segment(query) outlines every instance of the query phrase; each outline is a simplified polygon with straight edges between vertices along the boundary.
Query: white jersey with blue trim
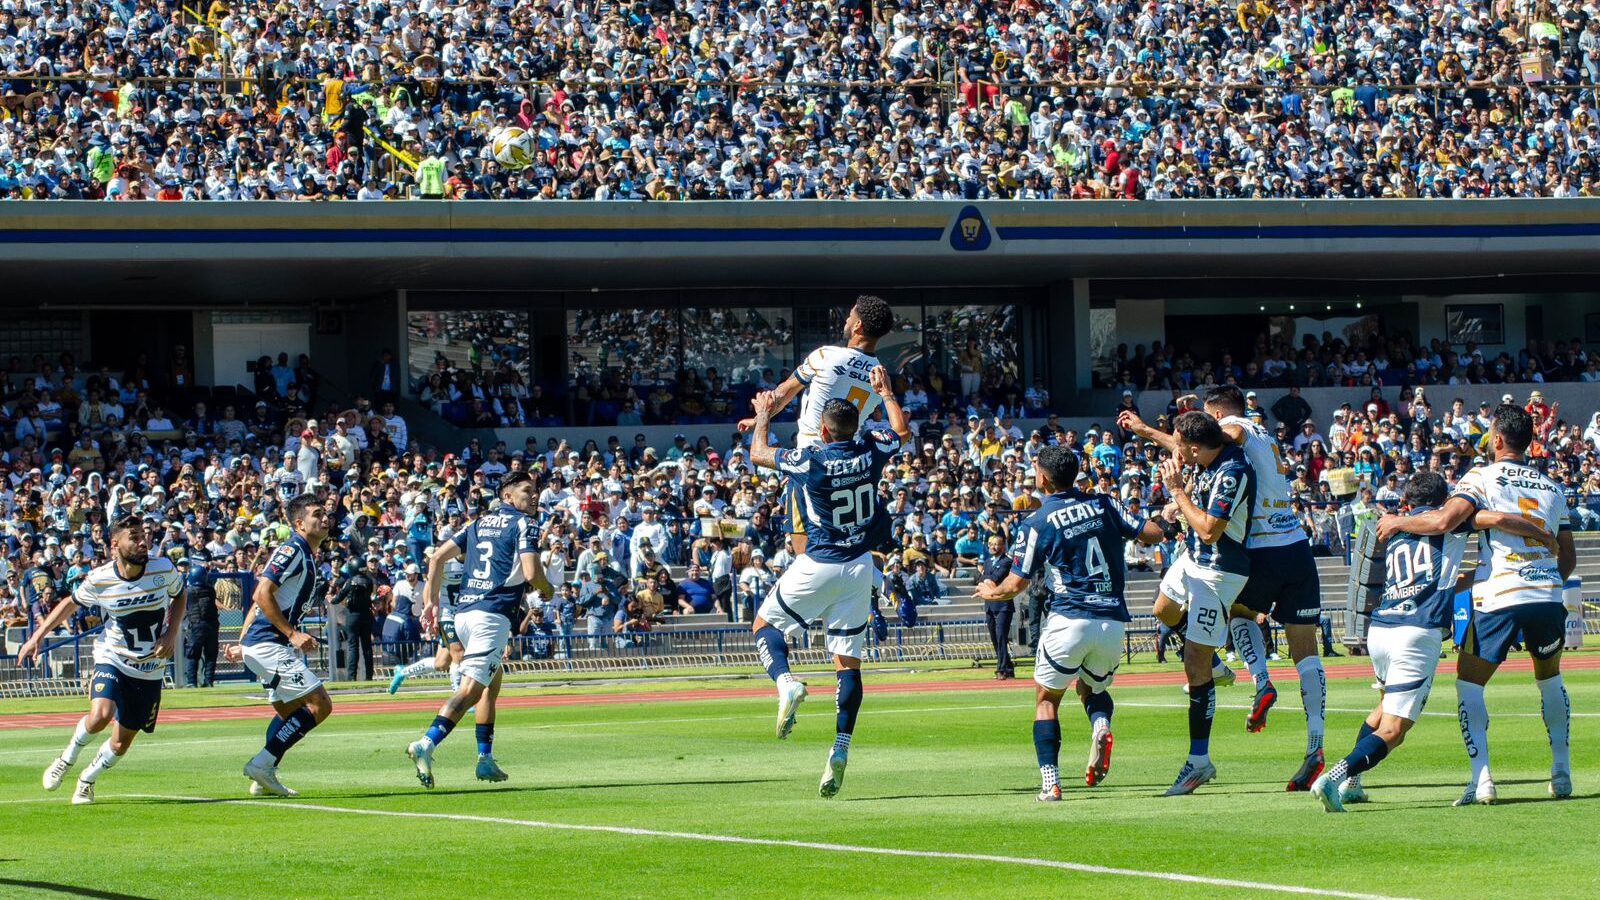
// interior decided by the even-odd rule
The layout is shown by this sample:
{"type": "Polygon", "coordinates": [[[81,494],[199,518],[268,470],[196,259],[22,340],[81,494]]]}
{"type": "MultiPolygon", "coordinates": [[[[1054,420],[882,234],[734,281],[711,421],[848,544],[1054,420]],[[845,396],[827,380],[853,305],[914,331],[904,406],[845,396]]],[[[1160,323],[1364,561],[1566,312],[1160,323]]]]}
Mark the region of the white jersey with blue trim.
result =
{"type": "Polygon", "coordinates": [[[1219,420],[1222,426],[1236,425],[1243,429],[1245,437],[1243,448],[1255,478],[1250,528],[1245,545],[1247,550],[1287,546],[1310,540],[1292,510],[1290,484],[1279,446],[1261,425],[1244,416],[1229,416],[1219,420]]]}
{"type": "MultiPolygon", "coordinates": [[[[1475,609],[1489,612],[1524,604],[1542,602],[1564,602],[1564,580],[1559,571],[1556,554],[1540,543],[1490,528],[1480,533],[1479,565],[1475,573],[1473,600],[1475,609]],[[1489,560],[1488,567],[1481,564],[1483,559],[1489,560]]],[[[1462,477],[1451,497],[1468,499],[1476,510],[1489,510],[1522,516],[1553,532],[1571,531],[1569,512],[1561,487],[1537,470],[1520,462],[1502,461],[1476,467],[1462,477]]]]}
{"type": "Polygon", "coordinates": [[[131,677],[154,681],[161,681],[168,660],[152,658],[156,645],[166,632],[168,608],[183,589],[183,578],[171,561],[163,557],[152,557],[138,579],[124,580],[112,562],[96,567],[73,592],[73,600],[81,606],[95,608],[104,613],[104,629],[94,642],[94,660],[96,664],[106,664],[131,677]]]}
{"type": "Polygon", "coordinates": [[[882,400],[870,384],[870,372],[881,364],[877,357],[849,347],[825,346],[812,352],[794,371],[794,377],[805,385],[797,425],[796,448],[822,447],[821,420],[823,407],[829,399],[837,399],[849,402],[859,410],[859,422],[866,425],[882,400]]]}

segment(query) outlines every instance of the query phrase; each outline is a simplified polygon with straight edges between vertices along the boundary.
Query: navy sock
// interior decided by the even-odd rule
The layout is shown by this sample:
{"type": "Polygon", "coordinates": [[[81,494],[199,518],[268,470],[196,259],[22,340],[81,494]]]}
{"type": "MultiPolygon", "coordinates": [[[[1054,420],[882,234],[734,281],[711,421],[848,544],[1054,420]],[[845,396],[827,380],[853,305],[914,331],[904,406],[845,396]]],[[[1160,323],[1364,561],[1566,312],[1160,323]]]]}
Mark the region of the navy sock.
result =
{"type": "Polygon", "coordinates": [[[852,734],[863,697],[862,679],[860,671],[855,669],[843,669],[836,673],[838,683],[836,697],[836,733],[841,734],[852,734]]]}
{"type": "Polygon", "coordinates": [[[492,748],[494,732],[494,722],[483,724],[476,724],[475,733],[479,755],[488,755],[492,753],[492,748]]]}
{"type": "Polygon", "coordinates": [[[1214,670],[1223,665],[1223,661],[1219,653],[1214,651],[1212,656],[1211,665],[1214,670]]]}
{"type": "Polygon", "coordinates": [[[1086,713],[1092,725],[1103,718],[1109,727],[1109,722],[1114,710],[1114,703],[1109,692],[1103,691],[1098,693],[1091,693],[1083,702],[1086,713]]]}
{"type": "Polygon", "coordinates": [[[317,724],[314,714],[308,708],[302,707],[285,720],[275,716],[274,721],[280,723],[277,729],[269,733],[265,749],[278,761],[317,724]]]}
{"type": "Polygon", "coordinates": [[[1188,711],[1191,746],[1189,751],[1191,756],[1209,756],[1209,741],[1215,710],[1215,682],[1209,679],[1199,686],[1191,686],[1188,711]]]}
{"type": "Polygon", "coordinates": [[[269,723],[266,730],[266,743],[270,747],[278,730],[286,723],[282,717],[275,714],[269,723]]]}
{"type": "Polygon", "coordinates": [[[1358,732],[1358,743],[1374,733],[1375,729],[1364,720],[1358,732]]]}
{"type": "Polygon", "coordinates": [[[443,716],[436,716],[433,722],[428,729],[425,736],[436,746],[441,743],[451,732],[454,728],[456,723],[443,716]]]}
{"type": "Polygon", "coordinates": [[[1033,724],[1033,735],[1039,767],[1057,766],[1061,741],[1061,730],[1059,720],[1037,720],[1033,724]]]}
{"type": "Polygon", "coordinates": [[[1374,734],[1369,733],[1361,737],[1352,751],[1344,760],[1347,767],[1347,777],[1354,777],[1374,767],[1388,755],[1389,747],[1383,739],[1374,734]]]}
{"type": "Polygon", "coordinates": [[[758,656],[771,678],[776,682],[783,676],[789,674],[788,649],[783,633],[773,626],[767,625],[755,633],[754,638],[758,656]]]}

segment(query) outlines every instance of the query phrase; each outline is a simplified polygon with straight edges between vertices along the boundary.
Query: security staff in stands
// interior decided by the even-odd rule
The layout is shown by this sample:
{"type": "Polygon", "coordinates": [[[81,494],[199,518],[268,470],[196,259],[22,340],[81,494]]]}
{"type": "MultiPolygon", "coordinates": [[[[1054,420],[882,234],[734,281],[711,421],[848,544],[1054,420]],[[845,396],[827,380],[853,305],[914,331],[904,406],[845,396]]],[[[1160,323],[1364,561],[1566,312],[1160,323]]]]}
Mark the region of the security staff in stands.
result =
{"type": "Polygon", "coordinates": [[[196,687],[208,687],[214,684],[219,647],[219,615],[213,575],[209,565],[209,553],[202,548],[193,548],[179,563],[179,569],[183,572],[189,600],[185,610],[185,643],[184,647],[186,684],[196,687]]]}

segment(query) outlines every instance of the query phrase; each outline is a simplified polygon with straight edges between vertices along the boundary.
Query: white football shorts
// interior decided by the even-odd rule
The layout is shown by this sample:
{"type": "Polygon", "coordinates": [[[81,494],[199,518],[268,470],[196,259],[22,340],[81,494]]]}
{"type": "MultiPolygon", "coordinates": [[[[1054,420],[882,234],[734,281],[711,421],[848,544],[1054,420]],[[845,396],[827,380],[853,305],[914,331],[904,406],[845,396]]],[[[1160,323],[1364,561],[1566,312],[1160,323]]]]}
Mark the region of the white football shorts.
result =
{"type": "Polygon", "coordinates": [[[321,680],[310,668],[302,654],[290,646],[274,643],[258,643],[242,647],[243,659],[247,668],[258,680],[267,692],[269,701],[273,703],[288,703],[310,694],[321,686],[321,680]]]}
{"type": "Polygon", "coordinates": [[[1034,679],[1043,688],[1053,691],[1064,690],[1075,676],[1098,694],[1108,688],[1123,657],[1125,624],[1115,620],[1086,618],[1070,618],[1051,612],[1039,639],[1034,679]]]}
{"type": "Polygon", "coordinates": [[[757,616],[792,637],[816,623],[825,626],[825,642],[829,654],[860,659],[870,618],[874,564],[870,552],[845,563],[820,562],[802,554],[779,578],[759,608],[757,616]]]}
{"type": "Polygon", "coordinates": [[[1187,607],[1187,639],[1201,645],[1217,648],[1226,646],[1229,611],[1247,582],[1246,576],[1201,568],[1186,553],[1170,567],[1160,584],[1160,592],[1170,599],[1187,607]]]}
{"type": "Polygon", "coordinates": [[[511,623],[505,615],[485,610],[458,611],[454,620],[455,631],[464,650],[459,668],[460,676],[469,678],[486,687],[490,686],[501,665],[511,632],[511,623]]]}
{"type": "Polygon", "coordinates": [[[1439,629],[1400,625],[1371,627],[1367,636],[1367,645],[1377,680],[1383,685],[1382,709],[1386,713],[1416,722],[1424,708],[1438,664],[1442,645],[1442,635],[1439,629]]]}

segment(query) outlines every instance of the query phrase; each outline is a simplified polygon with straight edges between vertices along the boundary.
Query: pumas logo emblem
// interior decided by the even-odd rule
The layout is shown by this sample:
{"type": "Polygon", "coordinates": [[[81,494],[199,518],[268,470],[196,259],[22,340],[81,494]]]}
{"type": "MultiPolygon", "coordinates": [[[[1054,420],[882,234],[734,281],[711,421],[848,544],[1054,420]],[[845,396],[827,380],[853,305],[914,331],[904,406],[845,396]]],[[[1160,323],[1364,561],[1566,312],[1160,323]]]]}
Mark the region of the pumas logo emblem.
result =
{"type": "Polygon", "coordinates": [[[957,251],[982,251],[988,249],[992,242],[991,230],[981,211],[975,205],[968,205],[961,208],[950,228],[949,239],[951,248],[957,251]]]}

